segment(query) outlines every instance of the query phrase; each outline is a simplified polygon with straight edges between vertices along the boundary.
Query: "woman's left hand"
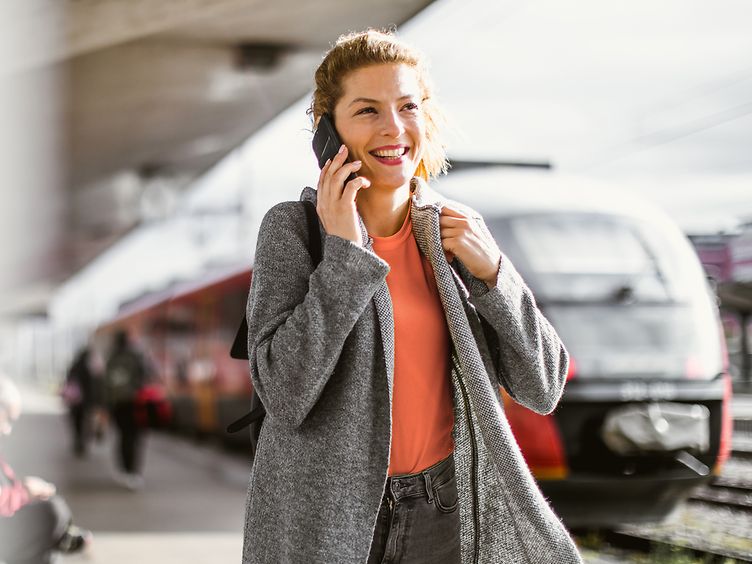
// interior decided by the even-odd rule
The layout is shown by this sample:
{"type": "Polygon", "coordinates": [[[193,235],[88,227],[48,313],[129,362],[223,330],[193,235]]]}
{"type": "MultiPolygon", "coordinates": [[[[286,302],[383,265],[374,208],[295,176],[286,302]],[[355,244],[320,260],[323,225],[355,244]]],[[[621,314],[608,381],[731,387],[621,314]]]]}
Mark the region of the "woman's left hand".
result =
{"type": "Polygon", "coordinates": [[[501,256],[501,252],[493,239],[485,233],[477,221],[457,210],[444,205],[439,220],[442,243],[448,262],[452,261],[456,255],[472,275],[481,280],[490,288],[496,285],[501,256]]]}

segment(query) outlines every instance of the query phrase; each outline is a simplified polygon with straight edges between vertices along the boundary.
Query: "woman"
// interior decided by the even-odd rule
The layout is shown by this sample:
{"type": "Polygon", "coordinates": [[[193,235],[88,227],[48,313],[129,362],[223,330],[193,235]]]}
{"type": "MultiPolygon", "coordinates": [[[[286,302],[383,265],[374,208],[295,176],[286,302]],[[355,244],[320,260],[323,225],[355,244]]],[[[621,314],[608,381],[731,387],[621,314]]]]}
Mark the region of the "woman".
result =
{"type": "Polygon", "coordinates": [[[414,50],[390,35],[371,30],[341,37],[318,68],[311,112],[315,126],[324,113],[331,115],[344,144],[337,156],[323,167],[316,190],[305,188],[300,199],[314,202],[321,223],[322,259],[315,269],[311,263],[304,207],[295,201],[278,204],[265,215],[260,228],[247,313],[251,379],[267,413],[260,435],[248,491],[243,562],[372,563],[581,562],[575,545],[538,490],[522,458],[503,413],[498,386],[503,385],[515,400],[540,413],[551,413],[561,395],[569,362],[566,350],[512,264],[503,256],[477,212],[434,193],[426,181],[445,170],[445,153],[438,136],[438,114],[423,61],[414,50]]]}

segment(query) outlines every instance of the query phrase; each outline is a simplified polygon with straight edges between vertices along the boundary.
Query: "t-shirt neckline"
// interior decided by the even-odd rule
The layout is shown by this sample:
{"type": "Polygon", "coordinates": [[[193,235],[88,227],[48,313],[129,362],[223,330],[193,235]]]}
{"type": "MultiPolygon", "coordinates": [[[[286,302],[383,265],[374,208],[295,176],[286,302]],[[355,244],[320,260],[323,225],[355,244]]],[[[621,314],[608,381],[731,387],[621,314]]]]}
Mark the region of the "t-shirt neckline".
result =
{"type": "Polygon", "coordinates": [[[368,234],[373,240],[373,245],[375,250],[391,250],[403,244],[408,238],[412,232],[412,224],[410,220],[411,214],[410,206],[408,208],[408,212],[401,227],[397,232],[390,236],[379,237],[368,234]]]}

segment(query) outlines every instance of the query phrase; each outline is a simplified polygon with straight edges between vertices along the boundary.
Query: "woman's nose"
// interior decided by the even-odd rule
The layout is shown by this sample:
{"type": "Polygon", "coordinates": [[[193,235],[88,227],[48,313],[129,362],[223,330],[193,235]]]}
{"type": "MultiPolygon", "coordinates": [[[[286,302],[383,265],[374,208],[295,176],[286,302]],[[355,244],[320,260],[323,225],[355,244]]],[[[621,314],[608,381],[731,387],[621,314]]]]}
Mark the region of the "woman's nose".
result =
{"type": "Polygon", "coordinates": [[[391,137],[398,137],[402,135],[405,130],[405,128],[398,112],[382,112],[382,134],[391,137]]]}

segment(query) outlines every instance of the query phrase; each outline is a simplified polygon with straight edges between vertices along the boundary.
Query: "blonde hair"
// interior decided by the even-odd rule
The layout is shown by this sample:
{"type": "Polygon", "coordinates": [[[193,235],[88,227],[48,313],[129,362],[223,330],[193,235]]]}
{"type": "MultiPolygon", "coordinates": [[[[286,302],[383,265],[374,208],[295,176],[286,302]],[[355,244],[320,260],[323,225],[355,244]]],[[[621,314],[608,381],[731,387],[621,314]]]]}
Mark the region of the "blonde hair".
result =
{"type": "Polygon", "coordinates": [[[414,173],[427,181],[447,172],[448,166],[445,146],[440,135],[440,128],[446,121],[443,112],[433,97],[433,87],[429,79],[427,65],[423,56],[415,49],[396,38],[391,30],[383,30],[368,29],[364,31],[342,35],[328,52],[315,72],[315,88],[307,114],[311,117],[314,131],[324,113],[333,114],[335,106],[343,94],[342,81],[349,72],[368,66],[378,64],[405,64],[415,69],[422,92],[422,108],[425,125],[426,142],[422,157],[414,173]]]}

